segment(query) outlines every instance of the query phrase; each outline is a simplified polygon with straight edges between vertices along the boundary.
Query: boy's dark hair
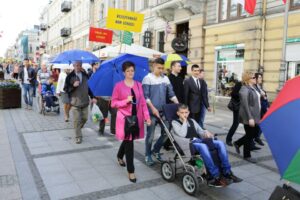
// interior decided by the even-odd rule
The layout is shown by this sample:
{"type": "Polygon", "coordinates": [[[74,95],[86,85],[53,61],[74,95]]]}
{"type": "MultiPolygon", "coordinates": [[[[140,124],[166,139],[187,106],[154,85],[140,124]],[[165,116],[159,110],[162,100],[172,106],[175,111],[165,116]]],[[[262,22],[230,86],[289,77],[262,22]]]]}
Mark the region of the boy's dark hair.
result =
{"type": "Polygon", "coordinates": [[[184,109],[182,110],[188,109],[188,106],[184,104],[180,104],[178,107],[177,111],[179,111],[180,109],[184,109]]]}
{"type": "Polygon", "coordinates": [[[171,65],[171,68],[174,66],[178,63],[180,64],[180,61],[172,61],[170,67],[171,65]]]}
{"type": "Polygon", "coordinates": [[[204,69],[200,69],[200,73],[204,72],[204,69]]]}
{"type": "Polygon", "coordinates": [[[29,59],[28,58],[24,58],[23,61],[29,61],[29,59]]]}
{"type": "Polygon", "coordinates": [[[255,73],[255,75],[254,75],[256,79],[256,81],[259,77],[259,76],[263,77],[262,73],[255,73]]]}
{"type": "Polygon", "coordinates": [[[161,58],[156,58],[153,62],[153,64],[159,64],[164,65],[165,63],[165,61],[161,58]]]}
{"type": "Polygon", "coordinates": [[[192,64],[191,70],[194,70],[196,68],[200,68],[199,65],[195,64],[193,66],[192,64]]]}
{"type": "Polygon", "coordinates": [[[122,65],[122,71],[125,72],[128,68],[133,67],[134,71],[135,69],[135,64],[133,62],[129,61],[125,61],[122,65]]]}

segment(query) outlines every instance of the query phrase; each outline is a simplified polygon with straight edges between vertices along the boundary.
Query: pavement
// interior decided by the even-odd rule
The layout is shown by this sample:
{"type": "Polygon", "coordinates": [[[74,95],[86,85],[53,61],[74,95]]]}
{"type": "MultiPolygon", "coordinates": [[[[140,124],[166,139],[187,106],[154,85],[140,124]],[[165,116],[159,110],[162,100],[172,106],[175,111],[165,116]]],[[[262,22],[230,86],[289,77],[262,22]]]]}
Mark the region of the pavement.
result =
{"type": "MultiPolygon", "coordinates": [[[[244,161],[240,155],[236,154],[232,147],[228,147],[229,158],[232,165],[232,171],[238,176],[245,180],[240,183],[230,185],[224,188],[211,188],[204,184],[200,184],[200,192],[194,197],[187,195],[183,190],[181,184],[181,174],[177,176],[174,182],[170,183],[163,180],[160,171],[159,163],[152,167],[146,166],[144,162],[144,140],[135,141],[135,161],[136,174],[138,181],[134,184],[128,181],[126,169],[119,166],[116,161],[116,154],[120,143],[109,132],[109,126],[106,126],[106,134],[99,137],[97,133],[97,125],[89,121],[83,129],[83,144],[75,144],[72,122],[64,122],[63,115],[49,114],[43,116],[35,110],[21,109],[0,110],[0,157],[1,161],[0,168],[0,200],[15,200],[19,199],[30,200],[40,199],[44,200],[53,199],[66,199],[70,200],[89,199],[104,199],[108,200],[127,199],[159,199],[165,200],[178,199],[229,200],[267,200],[277,184],[282,185],[276,166],[267,144],[260,150],[253,152],[252,156],[258,159],[258,163],[254,164],[244,161]]],[[[227,110],[217,109],[215,113],[208,113],[206,117],[206,128],[212,132],[217,133],[220,140],[224,140],[232,121],[232,113],[227,110]]],[[[244,134],[241,125],[234,137],[235,140],[244,134]]],[[[172,153],[164,153],[165,158],[172,153]]],[[[300,186],[292,185],[299,190],[300,186]]],[[[157,128],[157,136],[160,129],[157,128]]]]}

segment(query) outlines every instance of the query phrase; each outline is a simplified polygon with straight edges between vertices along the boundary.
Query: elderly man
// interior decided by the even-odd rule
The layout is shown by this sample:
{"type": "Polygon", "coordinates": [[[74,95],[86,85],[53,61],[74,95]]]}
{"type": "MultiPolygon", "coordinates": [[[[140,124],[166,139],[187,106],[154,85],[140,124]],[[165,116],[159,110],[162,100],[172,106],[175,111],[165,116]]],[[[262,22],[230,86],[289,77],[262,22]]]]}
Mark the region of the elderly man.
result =
{"type": "MultiPolygon", "coordinates": [[[[87,120],[88,114],[89,96],[93,98],[93,94],[90,91],[88,85],[88,76],[84,69],[82,67],[82,62],[80,61],[76,61],[73,63],[74,69],[66,78],[64,89],[64,90],[69,96],[71,100],[71,104],[73,112],[74,121],[74,125],[76,137],[76,143],[79,144],[82,142],[82,134],[81,129],[85,124],[87,120]]],[[[93,99],[91,100],[95,103],[98,101],[95,99],[93,99]]]]}

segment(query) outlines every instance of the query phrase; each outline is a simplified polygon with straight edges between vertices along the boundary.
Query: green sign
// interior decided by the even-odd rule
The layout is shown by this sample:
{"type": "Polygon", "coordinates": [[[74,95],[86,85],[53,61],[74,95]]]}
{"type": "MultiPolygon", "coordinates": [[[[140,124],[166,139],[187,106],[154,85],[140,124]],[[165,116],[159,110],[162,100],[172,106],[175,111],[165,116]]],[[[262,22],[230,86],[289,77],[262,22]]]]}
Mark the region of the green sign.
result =
{"type": "Polygon", "coordinates": [[[287,41],[287,43],[295,43],[300,42],[300,38],[288,38],[287,41]]]}
{"type": "Polygon", "coordinates": [[[244,60],[244,49],[227,49],[225,50],[219,50],[217,53],[217,61],[233,61],[244,60]]]}
{"type": "Polygon", "coordinates": [[[133,34],[132,32],[124,31],[122,36],[121,34],[122,39],[121,37],[121,43],[125,44],[130,45],[132,44],[132,40],[133,34]]]}

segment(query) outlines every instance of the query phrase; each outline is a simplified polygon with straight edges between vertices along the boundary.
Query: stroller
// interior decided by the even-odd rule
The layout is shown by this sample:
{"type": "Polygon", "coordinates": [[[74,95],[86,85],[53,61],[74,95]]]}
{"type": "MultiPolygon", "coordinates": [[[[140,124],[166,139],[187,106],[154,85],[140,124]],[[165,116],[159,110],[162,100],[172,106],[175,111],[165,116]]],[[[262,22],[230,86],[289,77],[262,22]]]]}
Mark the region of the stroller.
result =
{"type": "MultiPolygon", "coordinates": [[[[164,180],[171,182],[175,180],[176,175],[177,171],[183,172],[182,179],[182,186],[185,192],[190,195],[194,195],[198,193],[200,183],[204,183],[205,179],[208,182],[211,178],[209,174],[206,170],[205,165],[202,160],[200,155],[196,155],[191,144],[189,139],[180,137],[175,135],[171,133],[172,126],[171,125],[172,120],[177,119],[177,114],[178,104],[168,104],[163,107],[163,112],[166,119],[170,125],[170,130],[164,123],[162,119],[161,122],[169,139],[171,143],[174,148],[175,156],[161,163],[161,174],[164,180]]],[[[216,164],[220,167],[221,165],[217,150],[213,148],[209,148],[213,159],[216,164]]]]}

